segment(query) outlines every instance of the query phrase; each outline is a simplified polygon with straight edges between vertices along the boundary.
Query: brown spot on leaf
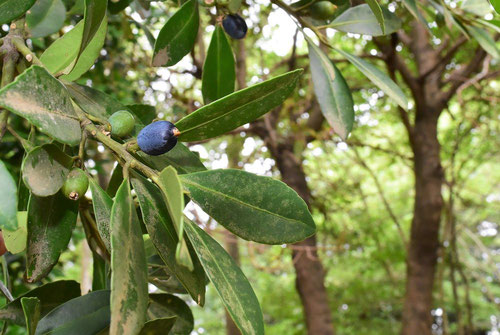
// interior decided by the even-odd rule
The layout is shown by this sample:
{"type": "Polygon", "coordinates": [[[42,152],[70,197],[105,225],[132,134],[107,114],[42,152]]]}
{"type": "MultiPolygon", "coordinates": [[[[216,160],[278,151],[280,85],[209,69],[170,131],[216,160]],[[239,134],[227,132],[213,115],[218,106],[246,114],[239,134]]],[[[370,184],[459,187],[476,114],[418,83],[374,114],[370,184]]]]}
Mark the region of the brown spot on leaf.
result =
{"type": "Polygon", "coordinates": [[[156,67],[158,66],[162,66],[168,63],[170,56],[169,58],[169,54],[167,48],[162,48],[164,49],[160,49],[153,58],[153,60],[152,65],[156,67]]]}

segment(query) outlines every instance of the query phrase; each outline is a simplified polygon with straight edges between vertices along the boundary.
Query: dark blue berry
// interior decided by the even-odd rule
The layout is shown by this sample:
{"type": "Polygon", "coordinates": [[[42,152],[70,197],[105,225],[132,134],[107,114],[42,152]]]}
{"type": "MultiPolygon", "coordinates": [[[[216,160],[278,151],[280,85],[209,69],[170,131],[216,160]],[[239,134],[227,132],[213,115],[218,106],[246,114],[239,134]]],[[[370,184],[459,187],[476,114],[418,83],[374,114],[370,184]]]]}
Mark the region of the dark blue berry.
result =
{"type": "Polygon", "coordinates": [[[244,38],[247,32],[248,28],[245,21],[242,17],[237,14],[230,14],[225,17],[222,23],[224,29],[228,35],[234,39],[240,39],[244,38]]]}
{"type": "Polygon", "coordinates": [[[171,122],[165,121],[159,121],[152,123],[142,129],[138,135],[137,142],[140,149],[147,154],[155,156],[163,154],[171,150],[177,143],[177,138],[174,134],[174,131],[178,132],[176,128],[171,122]]]}

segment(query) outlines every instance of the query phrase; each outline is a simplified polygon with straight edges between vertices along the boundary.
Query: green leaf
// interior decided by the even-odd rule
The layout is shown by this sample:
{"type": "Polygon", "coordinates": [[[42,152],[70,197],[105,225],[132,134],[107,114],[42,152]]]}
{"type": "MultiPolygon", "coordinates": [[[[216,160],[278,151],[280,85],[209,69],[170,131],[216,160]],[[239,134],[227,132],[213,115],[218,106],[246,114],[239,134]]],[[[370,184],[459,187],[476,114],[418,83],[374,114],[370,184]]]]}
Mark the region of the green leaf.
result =
{"type": "Polygon", "coordinates": [[[242,4],[242,0],[229,0],[227,5],[227,9],[231,12],[229,13],[233,13],[233,14],[238,12],[242,4]]]}
{"type": "Polygon", "coordinates": [[[303,70],[299,69],[284,74],[263,82],[231,94],[199,109],[185,117],[176,123],[176,127],[182,132],[178,139],[181,141],[197,141],[218,136],[254,120],[281,104],[293,91],[303,70]]]}
{"type": "Polygon", "coordinates": [[[473,26],[467,26],[467,29],[470,34],[479,44],[482,48],[494,58],[496,59],[500,58],[500,54],[495,41],[488,33],[488,32],[480,28],[473,26]]]}
{"type": "Polygon", "coordinates": [[[81,133],[80,124],[73,108],[69,94],[63,85],[43,68],[38,66],[33,66],[17,77],[15,81],[0,90],[0,106],[20,116],[25,118],[38,128],[39,130],[60,142],[72,146],[79,144],[81,137],[81,133]]]}
{"type": "Polygon", "coordinates": [[[418,8],[415,0],[403,0],[402,2],[409,12],[426,27],[426,28],[429,32],[430,30],[428,26],[428,23],[418,8]]]}
{"type": "Polygon", "coordinates": [[[487,27],[494,30],[498,33],[500,33],[500,20],[485,20],[479,19],[476,21],[487,27]]]}
{"type": "Polygon", "coordinates": [[[81,334],[96,334],[109,326],[110,320],[110,307],[109,303],[110,295],[110,290],[95,291],[68,301],[54,309],[39,322],[36,332],[37,335],[49,334],[54,335],[81,334]]]}
{"type": "Polygon", "coordinates": [[[321,110],[326,119],[336,133],[345,141],[352,129],[354,121],[354,111],[352,95],[348,86],[341,73],[323,52],[323,51],[307,38],[308,42],[310,63],[315,94],[321,110]]]}
{"type": "Polygon", "coordinates": [[[61,304],[73,298],[80,296],[80,285],[78,282],[71,280],[60,280],[37,287],[27,292],[1,308],[0,309],[0,320],[9,321],[18,325],[25,325],[25,320],[21,302],[22,297],[37,297],[41,302],[41,315],[42,317],[61,304]]]}
{"type": "Polygon", "coordinates": [[[57,262],[62,251],[66,250],[72,234],[73,229],[76,223],[78,212],[78,202],[67,199],[60,191],[57,194],[49,197],[38,197],[33,194],[30,198],[28,212],[28,236],[27,253],[26,280],[31,283],[39,281],[46,276],[57,262]]]}
{"type": "Polygon", "coordinates": [[[173,166],[177,170],[178,174],[183,174],[197,172],[206,170],[206,168],[200,160],[199,156],[191,151],[182,143],[177,143],[177,145],[170,151],[164,154],[157,156],[151,156],[141,152],[137,153],[149,166],[159,171],[161,171],[168,166],[173,166]]]}
{"type": "Polygon", "coordinates": [[[10,173],[7,169],[4,163],[0,160],[0,229],[5,230],[16,230],[18,226],[17,217],[17,187],[15,182],[10,173]]]}
{"type": "Polygon", "coordinates": [[[78,60],[84,51],[94,38],[106,17],[107,1],[97,0],[85,0],[84,21],[84,27],[80,47],[78,54],[76,58],[78,62],[78,60]]]}
{"type": "Polygon", "coordinates": [[[15,19],[22,15],[32,7],[36,0],[0,0],[0,25],[4,24],[8,24],[15,19]]]}
{"type": "Polygon", "coordinates": [[[152,63],[153,66],[171,66],[177,63],[187,54],[192,50],[197,36],[199,24],[199,14],[197,0],[189,0],[173,15],[171,16],[161,30],[156,41],[154,48],[154,53],[152,63]]]}
{"type": "Polygon", "coordinates": [[[143,125],[147,125],[151,123],[157,116],[156,110],[154,106],[143,104],[134,104],[132,105],[127,105],[126,107],[141,121],[143,125]]]}
{"type": "Polygon", "coordinates": [[[111,281],[111,317],[110,334],[135,334],[139,332],[146,320],[146,313],[148,302],[148,289],[147,266],[141,230],[130,188],[129,180],[125,179],[117,192],[111,214],[111,244],[112,248],[111,261],[112,272],[111,281]]]}
{"type": "Polygon", "coordinates": [[[13,254],[17,254],[22,252],[26,249],[27,241],[27,211],[21,211],[17,213],[17,220],[18,228],[12,231],[11,230],[3,229],[2,232],[6,248],[9,252],[13,254]]]}
{"type": "MultiPolygon", "coordinates": [[[[368,5],[364,4],[358,6],[352,7],[344,12],[330,23],[328,27],[341,31],[349,33],[365,34],[366,35],[377,36],[384,35],[377,18],[368,5]]],[[[385,35],[391,34],[401,28],[401,20],[394,14],[388,11],[385,7],[381,7],[385,24],[385,35]]]]}
{"type": "Polygon", "coordinates": [[[121,165],[117,164],[113,170],[107,187],[106,189],[106,193],[112,197],[114,197],[117,191],[123,180],[123,169],[121,165]]]}
{"type": "Polygon", "coordinates": [[[92,194],[92,201],[97,227],[100,236],[109,252],[111,250],[110,233],[110,228],[111,212],[113,204],[113,200],[97,183],[94,179],[90,178],[90,187],[92,194]]]}
{"type": "Polygon", "coordinates": [[[204,100],[206,104],[219,99],[233,92],[234,92],[236,74],[235,73],[235,62],[233,52],[223,29],[220,25],[217,25],[213,33],[211,41],[208,50],[202,73],[202,91],[204,100]]]}
{"type": "Polygon", "coordinates": [[[381,8],[377,0],[366,0],[366,2],[375,16],[380,26],[382,33],[382,35],[385,35],[385,25],[383,13],[381,8]]]}
{"type": "Polygon", "coordinates": [[[98,90],[85,86],[72,83],[67,83],[66,86],[70,94],[76,103],[82,110],[91,115],[103,119],[108,119],[114,112],[121,110],[129,110],[134,115],[135,121],[135,128],[131,136],[136,136],[144,126],[142,122],[135,114],[124,105],[114,98],[98,90]]]}
{"type": "Polygon", "coordinates": [[[183,237],[183,228],[184,224],[183,220],[184,200],[184,196],[181,183],[178,175],[176,171],[171,165],[162,170],[159,176],[158,183],[160,190],[161,190],[166,201],[166,206],[171,219],[174,224],[174,227],[177,232],[178,240],[175,256],[178,263],[186,267],[191,271],[195,268],[192,261],[185,241],[183,237]]]}
{"type": "Polygon", "coordinates": [[[26,22],[32,37],[35,38],[44,37],[52,34],[58,31],[64,24],[66,17],[66,9],[63,2],[60,0],[38,0],[28,12],[26,16],[26,22]]]}
{"type": "Polygon", "coordinates": [[[53,195],[58,192],[63,185],[69,172],[73,162],[71,158],[61,151],[57,145],[53,144],[47,144],[39,147],[36,147],[29,152],[23,161],[22,168],[22,177],[25,184],[31,191],[35,195],[42,197],[53,195]]]}
{"type": "Polygon", "coordinates": [[[97,290],[109,289],[110,285],[109,284],[109,279],[108,272],[109,266],[102,257],[97,254],[93,252],[93,267],[92,288],[93,292],[97,290]]]}
{"type": "Polygon", "coordinates": [[[176,321],[176,317],[169,317],[165,318],[156,319],[146,322],[139,335],[161,335],[168,334],[174,325],[175,321],[176,321]]]}
{"type": "Polygon", "coordinates": [[[143,219],[151,239],[159,255],[168,269],[182,284],[197,303],[202,306],[204,304],[205,292],[205,277],[203,269],[195,253],[191,253],[194,271],[190,271],[185,267],[177,263],[175,255],[179,239],[175,228],[171,219],[162,194],[158,188],[142,176],[135,174],[132,183],[140,204],[143,219]]]}
{"type": "Polygon", "coordinates": [[[494,9],[497,14],[500,14],[500,0],[489,0],[494,9]]]}
{"type": "Polygon", "coordinates": [[[189,192],[190,197],[208,214],[227,229],[244,239],[267,244],[278,244],[298,242],[315,233],[315,225],[304,200],[300,198],[296,192],[283,183],[268,177],[259,176],[240,170],[228,169],[226,170],[214,170],[184,175],[180,176],[183,185],[189,192]]]}
{"type": "Polygon", "coordinates": [[[169,317],[176,317],[176,318],[171,334],[189,334],[193,331],[194,321],[193,316],[191,311],[187,304],[181,299],[173,295],[163,293],[161,294],[150,294],[150,304],[148,308],[148,316],[153,319],[169,317]]]}
{"type": "MultiPolygon", "coordinates": [[[[40,59],[47,69],[53,74],[61,72],[70,65],[76,58],[80,49],[85,20],[81,20],[74,28],[62,36],[53,43],[45,50],[40,59]]],[[[95,37],[83,52],[70,74],[61,76],[63,80],[72,81],[77,79],[84,73],[90,69],[99,55],[101,49],[104,43],[107,29],[107,19],[105,18],[98,30],[95,37]]]]}
{"type": "Polygon", "coordinates": [[[491,8],[489,3],[488,0],[464,0],[461,5],[461,9],[468,12],[472,13],[481,17],[483,17],[488,14],[491,13],[491,8]]]}
{"type": "MultiPolygon", "coordinates": [[[[259,302],[249,282],[241,270],[230,255],[208,234],[192,222],[187,220],[186,231],[203,265],[207,275],[213,284],[232,318],[242,333],[243,335],[250,334],[264,334],[264,329],[263,318],[259,302]]],[[[259,222],[258,218],[255,218],[255,223],[259,222]]]]}
{"type": "Polygon", "coordinates": [[[348,60],[355,66],[369,79],[382,90],[390,97],[400,106],[406,110],[408,107],[408,101],[405,95],[399,86],[390,78],[376,67],[371,64],[363,59],[344,51],[340,49],[334,49],[338,52],[348,60]]]}
{"type": "Polygon", "coordinates": [[[41,305],[40,300],[36,297],[21,297],[21,303],[24,313],[25,317],[25,321],[27,328],[28,334],[31,335],[35,334],[36,329],[38,323],[40,319],[41,309],[41,305]]]}

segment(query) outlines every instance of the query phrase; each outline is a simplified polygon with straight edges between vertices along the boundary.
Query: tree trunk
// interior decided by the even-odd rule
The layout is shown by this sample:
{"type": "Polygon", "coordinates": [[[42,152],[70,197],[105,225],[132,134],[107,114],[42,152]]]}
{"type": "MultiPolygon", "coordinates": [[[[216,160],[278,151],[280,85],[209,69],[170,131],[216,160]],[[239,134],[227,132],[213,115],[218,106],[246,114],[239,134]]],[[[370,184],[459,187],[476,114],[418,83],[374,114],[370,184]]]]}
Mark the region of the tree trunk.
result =
{"type": "Polygon", "coordinates": [[[443,203],[441,189],[443,181],[443,173],[440,158],[440,145],[437,138],[437,123],[440,112],[428,106],[417,108],[414,130],[412,136],[412,145],[414,157],[415,190],[414,215],[411,228],[409,253],[407,264],[407,274],[406,293],[403,312],[403,322],[402,335],[424,335],[431,334],[432,319],[431,315],[433,286],[436,267],[439,242],[439,234],[440,220],[443,203]]]}
{"type": "MultiPolygon", "coordinates": [[[[317,253],[316,246],[316,237],[312,236],[301,242],[296,243],[295,246],[304,247],[302,250],[293,249],[293,261],[296,273],[296,287],[304,308],[305,318],[308,334],[313,335],[330,335],[334,334],[334,329],[328,299],[327,292],[324,284],[325,280],[325,273],[317,253]]],[[[302,167],[302,162],[294,154],[292,150],[294,144],[289,144],[274,154],[283,181],[296,191],[305,201],[310,206],[311,194],[306,181],[306,177],[302,167]]]]}

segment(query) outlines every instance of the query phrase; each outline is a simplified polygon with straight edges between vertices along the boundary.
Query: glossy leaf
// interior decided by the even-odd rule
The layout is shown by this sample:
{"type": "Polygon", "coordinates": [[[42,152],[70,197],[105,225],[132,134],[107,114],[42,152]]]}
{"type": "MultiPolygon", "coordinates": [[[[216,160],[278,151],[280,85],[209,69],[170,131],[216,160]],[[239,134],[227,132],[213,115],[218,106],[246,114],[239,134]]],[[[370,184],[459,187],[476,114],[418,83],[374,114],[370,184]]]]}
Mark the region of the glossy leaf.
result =
{"type": "Polygon", "coordinates": [[[22,15],[32,7],[36,0],[0,0],[0,25],[4,24],[8,24],[15,19],[22,15]]]}
{"type": "Polygon", "coordinates": [[[43,197],[53,195],[58,192],[64,183],[72,165],[72,159],[59,149],[58,145],[52,144],[48,144],[34,148],[28,153],[23,161],[22,168],[22,177],[25,184],[31,191],[35,195],[43,197]]]}
{"type": "Polygon", "coordinates": [[[181,299],[173,295],[164,293],[160,294],[150,294],[150,304],[148,308],[148,316],[152,319],[171,317],[176,317],[174,325],[171,331],[174,334],[189,334],[193,331],[194,321],[193,316],[191,311],[187,304],[181,299]]]}
{"type": "Polygon", "coordinates": [[[13,254],[17,254],[22,252],[26,250],[27,240],[27,211],[18,211],[17,214],[17,222],[18,228],[14,230],[3,229],[2,232],[6,248],[9,252],[13,254]]]}
{"type": "Polygon", "coordinates": [[[98,231],[101,238],[108,251],[112,250],[111,249],[110,234],[110,228],[111,212],[113,204],[113,200],[97,183],[94,179],[90,178],[90,187],[92,194],[92,201],[97,227],[98,231]]]}
{"type": "Polygon", "coordinates": [[[366,2],[375,16],[380,26],[383,35],[385,35],[385,22],[383,13],[381,8],[377,0],[366,0],[366,2]]]}
{"type": "Polygon", "coordinates": [[[175,228],[169,214],[163,197],[161,192],[156,186],[140,175],[135,174],[132,183],[140,204],[143,219],[151,239],[159,255],[168,269],[179,280],[189,293],[193,299],[200,305],[204,305],[205,289],[205,277],[203,269],[195,253],[191,253],[194,271],[190,271],[185,267],[177,263],[175,256],[177,246],[179,239],[175,228]]]}
{"type": "Polygon", "coordinates": [[[176,171],[171,165],[162,170],[159,176],[159,187],[166,201],[166,206],[171,219],[174,224],[174,227],[177,232],[178,240],[175,255],[177,262],[182,265],[187,267],[191,271],[195,269],[189,253],[186,242],[183,237],[183,228],[184,224],[183,220],[184,200],[184,196],[181,183],[178,175],[176,171]]]}
{"type": "Polygon", "coordinates": [[[496,45],[495,41],[488,33],[488,32],[480,28],[473,26],[467,26],[467,29],[470,34],[479,44],[482,48],[494,58],[496,59],[500,58],[500,53],[496,45]]]}
{"type": "MultiPolygon", "coordinates": [[[[58,73],[68,67],[76,58],[80,49],[85,20],[81,20],[73,29],[66,33],[49,46],[44,52],[40,58],[42,62],[51,73],[58,73]]],[[[77,79],[90,68],[98,57],[101,49],[104,43],[107,29],[107,19],[104,19],[95,37],[83,52],[70,74],[61,76],[61,79],[72,81],[77,79]]]]}
{"type": "Polygon", "coordinates": [[[316,98],[320,106],[321,111],[328,122],[333,129],[344,141],[348,136],[352,129],[354,120],[354,111],[352,95],[348,86],[340,72],[328,58],[326,54],[312,42],[308,39],[310,65],[316,98]]]}
{"type": "Polygon", "coordinates": [[[38,0],[28,12],[26,16],[26,23],[33,38],[44,37],[57,32],[64,24],[66,17],[66,9],[63,2],[60,0],[38,0]]]}
{"type": "Polygon", "coordinates": [[[125,179],[117,192],[111,214],[111,244],[112,248],[111,261],[112,272],[111,281],[111,317],[110,334],[115,335],[137,334],[143,326],[146,320],[146,313],[148,302],[147,266],[142,235],[133,199],[132,199],[129,181],[125,179]]]}
{"type": "Polygon", "coordinates": [[[110,320],[110,307],[109,303],[110,297],[110,290],[95,291],[68,301],[54,309],[39,322],[36,332],[37,335],[49,334],[54,335],[79,334],[96,334],[109,326],[110,320]]]}
{"type": "Polygon", "coordinates": [[[161,171],[168,166],[172,166],[176,169],[178,174],[192,173],[206,170],[206,168],[200,160],[199,156],[191,151],[182,143],[177,143],[177,145],[170,151],[164,154],[157,156],[151,156],[139,151],[138,154],[148,165],[157,170],[161,171]]]}
{"type": "MultiPolygon", "coordinates": [[[[208,234],[192,222],[186,220],[186,231],[202,263],[207,275],[219,294],[227,310],[243,335],[250,334],[264,334],[264,328],[262,312],[257,298],[249,282],[241,270],[230,255],[208,234]]],[[[258,222],[258,218],[255,218],[255,222],[258,222]]]]}
{"type": "Polygon", "coordinates": [[[134,104],[132,105],[127,105],[126,107],[141,121],[143,125],[147,125],[151,123],[157,116],[156,110],[154,106],[143,104],[134,104]]]}
{"type": "MultiPolygon", "coordinates": [[[[102,119],[108,119],[114,112],[121,110],[128,110],[128,108],[113,97],[93,88],[73,83],[69,83],[65,85],[77,105],[83,110],[89,114],[102,119]]],[[[135,119],[135,129],[131,136],[136,136],[144,126],[140,119],[131,111],[135,119]]]]}
{"type": "Polygon", "coordinates": [[[411,14],[422,23],[424,24],[428,31],[430,31],[429,27],[427,22],[418,8],[415,0],[402,0],[402,1],[404,5],[411,14]]]}
{"type": "Polygon", "coordinates": [[[83,35],[82,36],[79,52],[77,58],[77,60],[94,38],[106,17],[107,1],[97,0],[85,0],[84,21],[83,35]]]}
{"type": "Polygon", "coordinates": [[[196,141],[218,136],[254,120],[281,104],[293,91],[303,70],[299,69],[284,74],[263,82],[231,94],[199,109],[185,117],[176,123],[176,127],[182,132],[178,139],[181,141],[196,141]]]}
{"type": "Polygon", "coordinates": [[[336,51],[346,58],[350,62],[355,66],[369,79],[382,90],[397,103],[401,107],[406,110],[408,107],[408,101],[405,95],[399,86],[390,78],[380,70],[376,67],[363,59],[342,50],[336,48],[336,51]]]}
{"type": "Polygon", "coordinates": [[[78,202],[67,199],[60,191],[56,194],[48,197],[38,197],[33,194],[30,198],[28,212],[28,236],[27,253],[26,280],[31,283],[39,281],[46,276],[57,262],[62,251],[66,250],[72,234],[73,229],[76,223],[78,212],[78,202]]]}
{"type": "Polygon", "coordinates": [[[0,309],[0,320],[9,321],[15,324],[21,325],[25,325],[25,320],[21,302],[22,297],[37,297],[41,303],[41,315],[42,317],[61,304],[80,295],[80,284],[72,280],[60,280],[37,287],[27,292],[1,308],[0,309]]]}
{"type": "Polygon", "coordinates": [[[81,137],[81,132],[80,125],[72,105],[70,97],[64,86],[47,72],[44,68],[37,66],[32,66],[23,73],[16,77],[15,81],[0,90],[0,106],[18,115],[27,119],[41,131],[62,143],[73,146],[79,144],[81,137]]]}
{"type": "Polygon", "coordinates": [[[35,334],[36,327],[40,319],[41,309],[41,305],[40,300],[36,297],[22,297],[21,300],[21,304],[24,312],[26,325],[28,334],[31,335],[35,334]]]}
{"type": "Polygon", "coordinates": [[[208,50],[202,73],[202,90],[204,101],[206,104],[219,99],[233,92],[234,92],[235,82],[236,77],[235,70],[235,59],[230,45],[223,29],[220,25],[217,25],[213,33],[211,41],[208,50]]]}
{"type": "Polygon", "coordinates": [[[490,2],[494,9],[497,14],[500,14],[500,0],[490,0],[490,2]]]}
{"type": "Polygon", "coordinates": [[[121,165],[117,164],[113,170],[107,187],[106,189],[106,193],[112,197],[114,197],[116,193],[116,192],[123,181],[123,169],[121,165]]]}
{"type": "Polygon", "coordinates": [[[174,325],[175,321],[176,321],[176,317],[169,317],[165,318],[156,319],[146,322],[139,335],[161,335],[168,334],[174,325]]]}
{"type": "MultiPolygon", "coordinates": [[[[367,4],[351,7],[340,15],[329,24],[329,27],[345,32],[377,36],[384,35],[377,19],[377,18],[367,4]]],[[[385,34],[390,34],[398,30],[401,26],[401,20],[394,14],[388,11],[386,8],[382,7],[382,11],[385,25],[385,34]]]]}
{"type": "Polygon", "coordinates": [[[171,16],[161,30],[155,43],[152,64],[154,66],[170,66],[174,65],[182,59],[187,54],[191,51],[195,43],[199,25],[199,14],[197,0],[189,0],[173,15],[171,16]]]}
{"type": "Polygon", "coordinates": [[[280,181],[267,177],[258,176],[241,170],[229,169],[225,170],[214,170],[184,175],[180,175],[183,186],[189,191],[189,196],[207,213],[223,226],[235,234],[245,239],[267,244],[276,244],[291,243],[303,240],[315,233],[315,225],[304,200],[300,198],[296,192],[280,181]]]}
{"type": "Polygon", "coordinates": [[[4,230],[6,229],[11,231],[16,230],[18,226],[17,219],[17,187],[15,182],[9,171],[7,169],[4,163],[0,161],[0,229],[4,230]]]}

